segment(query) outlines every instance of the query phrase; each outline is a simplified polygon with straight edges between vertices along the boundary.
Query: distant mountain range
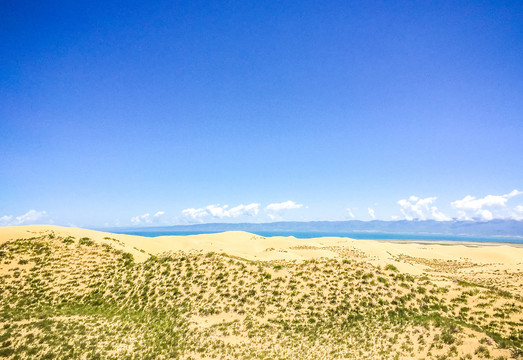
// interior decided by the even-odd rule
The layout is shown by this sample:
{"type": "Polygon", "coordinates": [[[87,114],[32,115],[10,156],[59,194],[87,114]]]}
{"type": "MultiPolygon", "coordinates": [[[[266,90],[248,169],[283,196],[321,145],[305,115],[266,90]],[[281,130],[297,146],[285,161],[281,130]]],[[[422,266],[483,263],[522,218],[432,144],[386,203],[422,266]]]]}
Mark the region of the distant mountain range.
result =
{"type": "Polygon", "coordinates": [[[384,221],[380,220],[366,221],[353,220],[347,221],[276,222],[266,223],[214,223],[153,227],[106,229],[106,230],[129,231],[174,232],[192,231],[213,232],[233,231],[238,230],[250,232],[265,231],[288,232],[331,232],[335,233],[350,232],[380,232],[391,233],[424,234],[464,235],[477,236],[490,236],[523,237],[523,221],[496,219],[489,221],[449,221],[419,220],[409,221],[405,220],[393,221],[384,221]]]}

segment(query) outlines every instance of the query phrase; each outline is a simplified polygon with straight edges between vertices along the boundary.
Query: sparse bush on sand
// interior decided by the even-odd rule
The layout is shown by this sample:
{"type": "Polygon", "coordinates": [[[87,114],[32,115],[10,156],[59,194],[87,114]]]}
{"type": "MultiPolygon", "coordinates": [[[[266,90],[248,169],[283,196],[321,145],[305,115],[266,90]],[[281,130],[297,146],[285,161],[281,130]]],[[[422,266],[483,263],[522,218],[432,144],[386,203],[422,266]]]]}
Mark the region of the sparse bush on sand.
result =
{"type": "Polygon", "coordinates": [[[13,359],[220,359],[396,359],[411,358],[438,359],[494,359],[523,358],[523,303],[517,296],[492,284],[476,284],[465,280],[457,281],[402,273],[392,264],[380,268],[349,254],[336,259],[278,262],[248,261],[222,253],[183,252],[158,254],[140,262],[130,253],[111,247],[117,240],[108,237],[103,244],[84,236],[78,240],[78,246],[71,246],[77,239],[52,234],[28,239],[11,240],[0,245],[1,272],[0,277],[0,358],[13,359]]]}

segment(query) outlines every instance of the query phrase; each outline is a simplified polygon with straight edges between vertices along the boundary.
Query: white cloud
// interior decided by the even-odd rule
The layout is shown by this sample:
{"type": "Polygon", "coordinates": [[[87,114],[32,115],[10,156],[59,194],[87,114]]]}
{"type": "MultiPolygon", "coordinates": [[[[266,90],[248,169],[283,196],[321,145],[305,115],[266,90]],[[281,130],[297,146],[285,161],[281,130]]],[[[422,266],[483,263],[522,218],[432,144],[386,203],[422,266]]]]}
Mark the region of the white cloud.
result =
{"type": "Polygon", "coordinates": [[[355,217],[351,209],[349,208],[345,209],[347,210],[349,216],[353,219],[355,218],[355,217]]]}
{"type": "Polygon", "coordinates": [[[0,225],[5,226],[7,226],[11,224],[11,219],[12,221],[13,217],[12,215],[8,215],[0,217],[0,225]]]}
{"type": "Polygon", "coordinates": [[[182,211],[182,215],[187,218],[191,218],[195,220],[202,218],[208,215],[206,209],[202,208],[197,209],[193,208],[187,208],[189,209],[185,209],[182,211]]]}
{"type": "Polygon", "coordinates": [[[266,206],[265,210],[268,216],[271,220],[278,220],[282,219],[282,214],[288,210],[297,209],[304,207],[304,205],[303,204],[299,204],[293,201],[289,200],[284,202],[278,203],[272,203],[266,206]]]}
{"type": "Polygon", "coordinates": [[[26,213],[18,216],[8,215],[0,217],[0,226],[15,226],[33,224],[38,223],[38,221],[45,217],[46,213],[45,211],[30,210],[26,213]]]}
{"type": "Polygon", "coordinates": [[[152,215],[151,217],[150,213],[144,213],[146,214],[136,216],[131,218],[131,223],[135,225],[143,224],[147,224],[158,223],[160,219],[161,216],[165,214],[165,212],[163,211],[159,211],[152,215]]]}
{"type": "Polygon", "coordinates": [[[274,203],[267,205],[265,209],[268,211],[272,211],[276,212],[284,210],[296,209],[304,207],[303,206],[303,204],[298,204],[293,201],[289,200],[284,202],[278,203],[274,203]]]}
{"type": "Polygon", "coordinates": [[[420,198],[415,196],[410,196],[409,199],[402,199],[397,202],[401,207],[400,211],[404,216],[406,220],[412,220],[416,219],[421,220],[428,220],[428,219],[440,221],[447,221],[452,219],[437,209],[437,207],[432,205],[437,198],[435,197],[420,198]]]}
{"type": "Polygon", "coordinates": [[[230,209],[229,212],[230,217],[238,217],[243,215],[254,216],[258,215],[259,211],[259,208],[260,204],[254,203],[247,205],[239,205],[230,209]]]}
{"type": "Polygon", "coordinates": [[[523,205],[517,205],[513,210],[515,211],[510,215],[512,215],[511,218],[515,220],[523,220],[523,205]]]}
{"type": "Polygon", "coordinates": [[[374,209],[370,208],[368,208],[368,212],[372,219],[375,219],[376,218],[374,209]]]}
{"type": "Polygon", "coordinates": [[[153,222],[152,221],[149,213],[147,213],[145,214],[136,216],[131,218],[131,222],[134,224],[149,223],[153,222]]]}
{"type": "Polygon", "coordinates": [[[232,208],[227,205],[222,206],[218,205],[209,205],[203,208],[190,208],[182,210],[182,215],[185,219],[195,221],[201,221],[212,219],[235,218],[242,216],[256,216],[259,212],[260,204],[254,203],[246,205],[241,204],[232,208]]]}
{"type": "Polygon", "coordinates": [[[508,200],[523,193],[522,191],[514,190],[512,192],[502,195],[488,195],[483,198],[476,198],[470,195],[465,196],[463,199],[452,202],[451,205],[458,210],[459,220],[465,220],[477,219],[486,220],[491,220],[495,218],[502,218],[513,217],[506,213],[506,204],[508,200]]]}

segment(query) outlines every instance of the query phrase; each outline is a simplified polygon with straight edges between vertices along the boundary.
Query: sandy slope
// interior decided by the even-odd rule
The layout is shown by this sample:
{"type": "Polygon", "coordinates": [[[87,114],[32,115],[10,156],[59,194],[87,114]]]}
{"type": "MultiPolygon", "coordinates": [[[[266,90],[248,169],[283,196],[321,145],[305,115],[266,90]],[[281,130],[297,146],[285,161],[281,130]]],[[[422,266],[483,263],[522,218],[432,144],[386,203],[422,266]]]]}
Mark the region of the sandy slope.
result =
{"type": "MultiPolygon", "coordinates": [[[[30,284],[59,286],[51,294],[73,292],[76,296],[91,289],[97,294],[108,292],[112,299],[122,297],[133,304],[132,309],[141,304],[170,304],[187,300],[201,310],[190,314],[191,331],[202,331],[206,335],[199,342],[210,340],[237,346],[255,346],[263,349],[268,342],[266,334],[261,332],[255,345],[246,324],[256,318],[255,325],[262,329],[272,320],[286,319],[288,325],[297,320],[309,322],[315,310],[318,316],[327,314],[326,309],[352,315],[350,304],[356,304],[355,313],[359,314],[362,302],[382,300],[383,314],[389,314],[403,298],[418,314],[437,309],[428,307],[435,298],[443,316],[485,326],[494,322],[500,322],[499,328],[493,328],[506,337],[522,323],[520,303],[523,296],[523,246],[491,243],[421,242],[364,240],[330,237],[307,239],[288,237],[265,237],[241,231],[184,236],[143,237],[56,226],[0,227],[0,245],[11,240],[35,237],[35,245],[42,239],[53,245],[52,250],[36,261],[23,252],[15,252],[16,244],[6,245],[0,271],[6,289],[12,290],[11,299],[20,299],[22,305],[35,294],[42,297],[40,290],[33,294],[30,286],[11,286],[27,276],[36,277],[30,284]],[[88,238],[132,254],[136,261],[145,261],[152,255],[178,253],[141,264],[124,265],[115,270],[114,260],[128,255],[102,247],[81,245],[80,238],[88,238]],[[222,253],[257,262],[236,260],[209,252],[222,253]],[[75,242],[61,241],[68,237],[75,237],[75,242]],[[340,260],[301,261],[321,258],[340,260]],[[4,254],[18,255],[10,259],[4,254]],[[46,265],[45,258],[53,260],[46,265]]],[[[417,358],[413,345],[436,357],[449,351],[451,342],[440,342],[441,328],[405,328],[393,345],[384,334],[379,333],[380,349],[399,350],[400,344],[412,356],[400,358],[417,358]]],[[[455,343],[461,354],[475,354],[487,334],[465,326],[455,343]]],[[[487,340],[493,358],[510,355],[508,349],[498,349],[492,339],[487,340]]],[[[348,349],[355,345],[368,352],[380,350],[357,344],[355,339],[369,339],[369,335],[354,337],[348,349]]],[[[320,358],[324,349],[329,355],[332,348],[313,347],[315,354],[305,358],[320,358]]],[[[363,328],[375,332],[381,328],[369,320],[363,328]]],[[[53,317],[66,324],[85,319],[53,317]]],[[[287,343],[274,351],[291,351],[287,343]]],[[[319,324],[332,324],[326,315],[319,324]]],[[[271,347],[283,345],[274,337],[271,347]]]]}
{"type": "Polygon", "coordinates": [[[7,227],[0,228],[0,243],[16,238],[29,238],[50,231],[61,237],[72,236],[76,238],[88,237],[96,241],[109,243],[116,247],[132,253],[138,261],[144,261],[151,254],[157,254],[167,252],[186,251],[221,252],[251,260],[280,260],[291,261],[323,257],[332,258],[337,257],[340,252],[350,252],[355,256],[377,265],[393,264],[402,271],[419,274],[427,270],[434,260],[440,265],[451,264],[468,264],[467,268],[479,267],[484,270],[486,265],[490,268],[504,271],[519,272],[523,271],[523,247],[517,245],[476,243],[459,243],[443,242],[439,243],[394,241],[358,240],[332,237],[305,239],[299,239],[292,237],[264,237],[246,232],[236,231],[186,236],[163,236],[154,238],[108,233],[84,229],[44,225],[33,225],[31,226],[7,227]]]}

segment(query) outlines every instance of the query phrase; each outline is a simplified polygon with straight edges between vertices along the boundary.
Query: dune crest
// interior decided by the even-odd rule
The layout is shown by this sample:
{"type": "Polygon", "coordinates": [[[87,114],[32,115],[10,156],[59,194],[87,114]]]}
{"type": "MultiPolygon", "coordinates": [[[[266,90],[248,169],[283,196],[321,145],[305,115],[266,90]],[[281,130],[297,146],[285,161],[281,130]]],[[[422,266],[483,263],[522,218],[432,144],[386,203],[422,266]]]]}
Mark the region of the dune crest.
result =
{"type": "MultiPolygon", "coordinates": [[[[149,256],[168,252],[187,251],[217,252],[240,257],[248,260],[269,261],[277,260],[288,261],[296,261],[320,258],[340,258],[341,254],[348,252],[375,265],[393,264],[402,271],[414,274],[420,274],[431,268],[429,262],[436,264],[456,262],[474,264],[479,268],[487,266],[500,270],[517,270],[523,268],[523,246],[516,244],[452,242],[447,241],[437,242],[422,241],[360,240],[346,238],[332,237],[302,239],[282,236],[266,237],[243,231],[230,231],[219,233],[182,236],[170,236],[148,237],[111,233],[85,229],[46,225],[32,225],[28,226],[6,227],[0,228],[0,243],[13,239],[34,237],[50,232],[63,237],[72,236],[77,238],[88,237],[98,242],[109,244],[135,255],[138,261],[144,261],[149,256]]],[[[472,267],[468,266],[470,272],[472,267]]]]}

